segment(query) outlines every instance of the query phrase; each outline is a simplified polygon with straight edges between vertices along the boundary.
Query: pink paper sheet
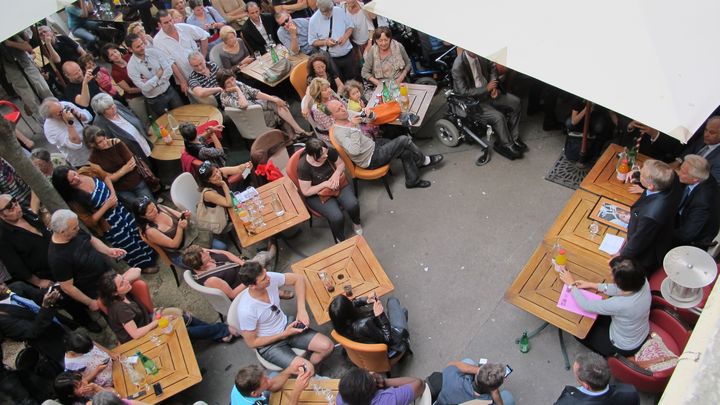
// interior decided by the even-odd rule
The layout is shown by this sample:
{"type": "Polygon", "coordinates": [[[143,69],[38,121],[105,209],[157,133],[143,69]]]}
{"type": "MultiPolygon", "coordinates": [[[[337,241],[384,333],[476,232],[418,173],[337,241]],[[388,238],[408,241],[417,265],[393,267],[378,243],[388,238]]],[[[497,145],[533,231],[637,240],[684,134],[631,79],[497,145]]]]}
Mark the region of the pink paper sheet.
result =
{"type": "MultiPolygon", "coordinates": [[[[597,319],[597,314],[588,312],[585,311],[578,306],[577,302],[571,293],[569,285],[565,285],[563,288],[556,307],[593,319],[597,319]]],[[[579,288],[580,293],[588,300],[599,300],[603,298],[599,295],[579,288]]]]}

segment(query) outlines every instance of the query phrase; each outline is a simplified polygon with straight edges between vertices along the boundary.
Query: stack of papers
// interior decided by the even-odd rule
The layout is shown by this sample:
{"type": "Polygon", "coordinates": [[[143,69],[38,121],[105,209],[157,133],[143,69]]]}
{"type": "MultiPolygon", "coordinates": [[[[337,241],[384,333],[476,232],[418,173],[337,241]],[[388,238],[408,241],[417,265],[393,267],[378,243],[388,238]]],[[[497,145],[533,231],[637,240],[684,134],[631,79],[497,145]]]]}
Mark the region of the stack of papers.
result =
{"type": "Polygon", "coordinates": [[[609,254],[614,255],[618,253],[622,247],[624,243],[625,239],[616,235],[606,233],[604,238],[602,242],[599,247],[600,250],[609,254]]]}

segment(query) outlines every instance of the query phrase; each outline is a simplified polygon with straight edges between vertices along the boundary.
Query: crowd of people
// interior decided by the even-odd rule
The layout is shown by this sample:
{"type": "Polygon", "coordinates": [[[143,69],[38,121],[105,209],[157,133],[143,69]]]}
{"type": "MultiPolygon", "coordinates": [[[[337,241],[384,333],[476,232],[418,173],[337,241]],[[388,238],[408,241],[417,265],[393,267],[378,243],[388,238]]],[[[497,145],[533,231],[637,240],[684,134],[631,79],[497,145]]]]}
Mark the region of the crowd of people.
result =
{"type": "MultiPolygon", "coordinates": [[[[107,42],[100,34],[92,1],[78,0],[64,9],[72,38],[43,24],[36,29],[42,55],[60,69],[45,76],[31,60],[31,33],[24,31],[2,42],[2,62],[6,78],[23,102],[26,115],[42,122],[43,134],[56,153],[38,147],[18,130],[17,138],[33,165],[45,176],[69,207],[50,213],[8,162],[0,159],[0,259],[9,273],[0,286],[0,337],[26,342],[41,360],[24,370],[0,369],[0,399],[31,404],[52,398],[63,404],[118,404],[110,370],[118,356],[89,337],[107,325],[120,343],[140,338],[158,327],[157,315],[185,323],[190,337],[228,344],[238,337],[267,362],[284,370],[272,376],[253,363],[240,368],[229,396],[232,404],[267,403],[269,393],[279,391],[291,376],[297,379],[290,400],[295,403],[335,347],[330,338],[312,328],[306,305],[306,279],[295,274],[273,271],[278,249],[272,238],[251,258],[245,258],[227,211],[233,206],[232,193],[250,185],[253,163],[228,164],[228,145],[236,129],[230,120],[201,128],[185,122],[178,127],[187,155],[201,162],[192,170],[201,189],[197,214],[163,204],[167,185],[160,183],[152,156],[154,137],[150,124],[165,112],[189,103],[212,99],[220,109],[260,106],[267,127],[281,129],[291,140],[304,142],[297,164],[298,189],[308,207],[327,219],[335,242],[346,240],[346,212],[354,234],[363,234],[359,199],[345,176],[346,163],[332,144],[338,145],[356,167],[373,170],[400,159],[407,189],[431,187],[421,172],[442,162],[444,155],[424,153],[407,133],[368,120],[367,96],[378,86],[391,81],[399,85],[406,81],[412,65],[405,47],[393,37],[388,20],[365,11],[361,1],[301,0],[247,2],[240,0],[186,0],[130,2],[143,20],[130,23],[121,43],[107,42]],[[190,270],[195,281],[239,301],[237,319],[209,324],[180,308],[155,308],[132,291],[135,282],[159,271],[158,252],[165,254],[177,268],[190,270]],[[245,77],[240,70],[268,51],[270,44],[283,44],[290,53],[308,55],[307,93],[301,101],[302,118],[293,116],[286,96],[245,77]],[[295,316],[286,314],[279,300],[296,300],[295,316]],[[221,67],[207,59],[212,47],[218,52],[221,67]],[[300,125],[307,120],[312,132],[300,125]]],[[[671,248],[682,244],[710,248],[720,226],[720,150],[720,116],[712,116],[686,146],[645,125],[576,98],[565,124],[569,134],[576,133],[590,119],[590,152],[584,156],[597,155],[613,136],[648,157],[629,189],[641,195],[630,211],[627,244],[609,263],[613,281],[599,284],[576,279],[571,269],[560,274],[581,308],[600,315],[583,343],[593,351],[576,357],[573,368],[579,386],[566,388],[556,403],[638,404],[637,392],[631,386],[612,384],[605,356],[635,354],[648,336],[651,295],[648,279],[671,248]],[[587,301],[578,289],[595,289],[612,297],[601,301],[587,301]]],[[[464,358],[423,380],[412,377],[389,378],[355,366],[340,379],[337,404],[412,403],[429,387],[437,404],[456,404],[478,399],[514,405],[513,394],[501,388],[509,372],[505,365],[464,358]]],[[[467,50],[457,55],[451,71],[454,92],[480,102],[470,113],[491,126],[496,138],[493,150],[511,160],[520,159],[529,149],[520,136],[521,99],[508,90],[506,69],[467,50]]],[[[375,296],[350,298],[340,293],[328,308],[333,329],[345,338],[362,343],[385,343],[392,362],[412,354],[407,309],[394,297],[384,303],[375,296]]],[[[557,91],[545,91],[545,106],[554,105],[557,91]]],[[[565,154],[573,152],[570,134],[565,154]]],[[[487,163],[487,153],[476,164],[487,163]]]]}

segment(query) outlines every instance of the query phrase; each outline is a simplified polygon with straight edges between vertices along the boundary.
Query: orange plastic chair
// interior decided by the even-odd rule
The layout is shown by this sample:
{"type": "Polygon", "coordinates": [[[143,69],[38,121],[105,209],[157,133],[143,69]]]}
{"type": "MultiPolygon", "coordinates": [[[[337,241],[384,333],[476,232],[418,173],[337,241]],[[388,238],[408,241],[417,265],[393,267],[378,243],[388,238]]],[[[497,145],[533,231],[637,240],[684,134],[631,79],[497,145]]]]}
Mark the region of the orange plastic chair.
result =
{"type": "Polygon", "coordinates": [[[352,363],[361,368],[367,369],[369,371],[380,373],[390,373],[392,367],[404,356],[400,355],[392,359],[388,358],[387,352],[388,348],[386,344],[366,344],[353,341],[340,335],[333,329],[331,333],[332,338],[340,344],[346,351],[352,363]]]}
{"type": "Polygon", "coordinates": [[[390,199],[392,200],[393,196],[387,180],[387,176],[390,171],[390,165],[388,164],[375,169],[366,169],[358,167],[354,163],[349,157],[346,152],[337,141],[334,135],[334,128],[331,127],[329,133],[330,140],[333,146],[337,151],[342,159],[353,181],[356,197],[359,195],[359,179],[366,180],[375,180],[379,178],[382,180],[390,199]]]}
{"type": "MultiPolygon", "coordinates": [[[[154,312],[154,307],[148,286],[144,280],[138,279],[132,283],[130,292],[145,309],[150,313],[154,312]]],[[[98,298],[97,301],[99,305],[100,310],[106,315],[108,314],[108,309],[104,304],[101,299],[98,298]]]]}
{"type": "Polygon", "coordinates": [[[3,113],[4,118],[9,121],[13,124],[17,124],[22,116],[20,110],[14,103],[4,100],[0,100],[0,106],[5,106],[11,109],[11,112],[7,113],[3,113]]]}
{"type": "Polygon", "coordinates": [[[153,243],[148,240],[143,233],[138,228],[138,233],[143,241],[144,242],[157,252],[160,258],[170,269],[175,279],[177,287],[180,285],[179,278],[176,267],[165,251],[160,247],[153,243]]]}
{"type": "MultiPolygon", "coordinates": [[[[298,163],[300,156],[305,149],[306,148],[301,148],[294,153],[288,160],[286,167],[286,174],[291,180],[295,185],[297,189],[299,194],[305,203],[305,201],[305,196],[300,192],[299,181],[297,175],[297,169],[298,163]]],[[[312,217],[323,218],[322,214],[315,211],[310,207],[306,204],[305,204],[306,208],[311,213],[310,224],[312,228],[312,217]]]]}
{"type": "Polygon", "coordinates": [[[292,85],[298,94],[301,101],[306,93],[307,86],[308,66],[308,61],[304,60],[291,69],[289,78],[292,85]]]}

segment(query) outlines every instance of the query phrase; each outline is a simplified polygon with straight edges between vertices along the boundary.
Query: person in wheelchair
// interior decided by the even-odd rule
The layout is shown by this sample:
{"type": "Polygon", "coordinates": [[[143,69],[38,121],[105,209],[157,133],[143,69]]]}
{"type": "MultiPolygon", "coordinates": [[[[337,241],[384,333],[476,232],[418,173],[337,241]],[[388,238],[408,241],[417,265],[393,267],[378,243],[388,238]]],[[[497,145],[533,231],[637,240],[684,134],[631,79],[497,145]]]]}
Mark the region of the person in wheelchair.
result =
{"type": "MultiPolygon", "coordinates": [[[[472,113],[479,120],[488,124],[498,136],[493,148],[497,153],[511,160],[521,158],[527,149],[527,145],[521,141],[519,134],[519,124],[521,101],[517,96],[503,91],[499,85],[495,64],[488,60],[480,57],[466,50],[455,58],[452,69],[453,89],[456,94],[476,99],[481,102],[474,106],[472,113]]],[[[488,161],[489,153],[485,151],[478,159],[479,164],[488,161]]]]}

